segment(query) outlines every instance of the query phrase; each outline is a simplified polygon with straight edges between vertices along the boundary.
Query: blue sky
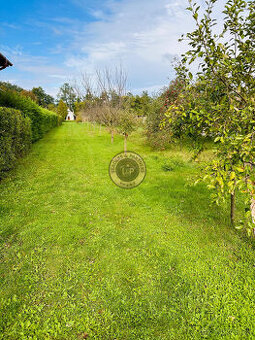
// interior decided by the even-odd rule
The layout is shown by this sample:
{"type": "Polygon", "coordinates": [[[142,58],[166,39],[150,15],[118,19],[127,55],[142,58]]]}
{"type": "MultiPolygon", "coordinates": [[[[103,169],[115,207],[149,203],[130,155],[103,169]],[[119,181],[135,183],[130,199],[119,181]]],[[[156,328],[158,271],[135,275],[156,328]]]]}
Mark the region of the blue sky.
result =
{"type": "Polygon", "coordinates": [[[96,0],[0,0],[0,51],[13,62],[14,66],[0,72],[0,80],[15,83],[27,89],[37,86],[42,86],[48,93],[55,95],[63,82],[79,78],[82,73],[93,74],[96,69],[122,64],[127,73],[129,81],[129,89],[136,94],[146,89],[150,92],[157,90],[167,84],[174,74],[170,62],[171,58],[182,53],[188,47],[183,43],[179,43],[178,39],[182,33],[190,31],[194,28],[190,15],[185,9],[187,5],[187,0],[112,0],[108,1],[96,0]]]}

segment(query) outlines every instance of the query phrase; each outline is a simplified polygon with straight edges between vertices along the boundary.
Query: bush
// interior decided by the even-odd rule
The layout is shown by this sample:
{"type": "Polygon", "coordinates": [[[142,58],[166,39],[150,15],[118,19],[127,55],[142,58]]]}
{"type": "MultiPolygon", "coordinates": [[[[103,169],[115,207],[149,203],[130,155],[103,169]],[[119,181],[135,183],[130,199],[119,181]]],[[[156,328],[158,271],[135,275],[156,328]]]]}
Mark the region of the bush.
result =
{"type": "Polygon", "coordinates": [[[41,130],[43,134],[43,135],[51,129],[61,124],[63,120],[62,117],[61,117],[57,114],[44,108],[39,107],[40,110],[42,115],[42,121],[41,130]]]}
{"type": "Polygon", "coordinates": [[[41,138],[48,131],[52,128],[59,125],[61,122],[61,120],[56,113],[53,112],[41,107],[34,102],[29,98],[25,97],[21,95],[17,92],[10,90],[4,90],[0,89],[0,106],[12,108],[20,110],[24,117],[29,117],[31,121],[32,137],[32,142],[33,142],[41,138]]]}
{"type": "Polygon", "coordinates": [[[14,165],[17,159],[25,154],[29,150],[31,143],[32,134],[31,127],[31,122],[29,118],[22,115],[20,111],[14,109],[8,108],[0,107],[0,178],[2,178],[4,172],[10,170],[14,165]]]}
{"type": "Polygon", "coordinates": [[[81,123],[82,121],[82,119],[80,115],[78,115],[76,119],[76,123],[81,123]]]}
{"type": "Polygon", "coordinates": [[[39,106],[29,98],[23,96],[19,93],[10,89],[0,89],[0,178],[3,177],[3,173],[12,168],[15,163],[16,159],[24,155],[28,150],[32,142],[42,138],[44,134],[52,128],[61,124],[62,120],[60,116],[53,112],[39,106]]]}

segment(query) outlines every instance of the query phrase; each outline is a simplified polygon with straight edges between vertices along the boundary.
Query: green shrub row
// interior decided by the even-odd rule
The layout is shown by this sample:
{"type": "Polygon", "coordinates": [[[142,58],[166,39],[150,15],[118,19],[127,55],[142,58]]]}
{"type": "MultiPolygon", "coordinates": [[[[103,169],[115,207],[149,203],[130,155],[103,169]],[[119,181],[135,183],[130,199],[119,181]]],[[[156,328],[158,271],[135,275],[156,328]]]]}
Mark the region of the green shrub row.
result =
{"type": "Polygon", "coordinates": [[[62,119],[55,113],[41,107],[29,98],[25,97],[18,93],[11,90],[6,90],[0,89],[0,107],[7,107],[20,110],[24,117],[29,117],[31,121],[32,138],[32,142],[33,142],[43,137],[44,134],[54,127],[60,125],[62,119]]]}
{"type": "Polygon", "coordinates": [[[25,154],[29,149],[31,144],[32,136],[31,126],[31,122],[29,118],[22,115],[20,111],[10,108],[0,107],[0,179],[5,172],[11,169],[14,165],[17,159],[25,154]]]}

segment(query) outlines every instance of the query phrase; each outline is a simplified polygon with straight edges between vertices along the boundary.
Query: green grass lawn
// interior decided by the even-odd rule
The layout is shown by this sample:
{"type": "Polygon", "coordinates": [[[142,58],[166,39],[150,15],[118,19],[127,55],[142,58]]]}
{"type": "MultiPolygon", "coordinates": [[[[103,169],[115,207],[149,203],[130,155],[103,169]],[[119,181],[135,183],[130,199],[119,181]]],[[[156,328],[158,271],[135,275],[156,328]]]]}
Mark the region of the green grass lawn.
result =
{"type": "Polygon", "coordinates": [[[211,206],[208,191],[203,183],[192,187],[198,168],[196,164],[189,162],[190,154],[176,147],[164,152],[155,152],[150,149],[141,133],[135,133],[128,143],[128,149],[139,153],[145,160],[147,167],[147,176],[140,186],[130,190],[121,189],[113,184],[108,175],[108,166],[112,157],[123,149],[122,137],[116,137],[114,144],[110,144],[110,135],[103,130],[101,134],[85,124],[67,123],[52,131],[42,140],[33,145],[31,153],[20,162],[7,178],[0,183],[1,279],[1,307],[0,339],[110,339],[114,340],[147,339],[255,339],[255,253],[252,244],[230,227],[227,208],[211,206]]]}

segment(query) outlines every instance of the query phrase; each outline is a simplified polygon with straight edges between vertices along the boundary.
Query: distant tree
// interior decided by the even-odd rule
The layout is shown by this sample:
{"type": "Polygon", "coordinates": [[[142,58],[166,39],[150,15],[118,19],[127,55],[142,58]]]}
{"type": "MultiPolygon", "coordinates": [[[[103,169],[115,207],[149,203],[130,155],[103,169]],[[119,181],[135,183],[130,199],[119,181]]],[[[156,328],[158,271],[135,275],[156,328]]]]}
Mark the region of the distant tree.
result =
{"type": "Polygon", "coordinates": [[[59,100],[61,100],[67,105],[70,110],[74,112],[75,106],[75,102],[79,101],[79,99],[74,88],[68,83],[64,83],[60,88],[59,92],[57,96],[59,100]]]}
{"type": "Polygon", "coordinates": [[[68,108],[67,106],[62,99],[59,102],[58,106],[57,107],[57,114],[63,118],[64,119],[65,119],[68,113],[68,108]]]}
{"type": "Polygon", "coordinates": [[[151,105],[152,99],[148,94],[148,92],[147,91],[143,91],[142,96],[140,98],[142,99],[140,99],[142,107],[141,114],[139,115],[144,116],[146,116],[147,115],[151,105]]]}
{"type": "Polygon", "coordinates": [[[162,95],[160,95],[156,98],[154,98],[150,106],[149,112],[148,112],[146,121],[147,129],[146,133],[149,143],[153,148],[162,150],[166,148],[169,144],[171,140],[171,135],[166,124],[163,130],[161,127],[161,125],[165,118],[164,99],[162,95]]]}
{"type": "Polygon", "coordinates": [[[51,103],[51,104],[48,105],[47,109],[54,112],[57,112],[57,106],[56,105],[51,103]]]}
{"type": "Polygon", "coordinates": [[[95,95],[95,84],[92,75],[85,72],[83,73],[81,73],[80,79],[79,81],[75,80],[74,81],[72,85],[73,88],[76,94],[77,102],[85,101],[92,101],[95,95]]]}
{"type": "Polygon", "coordinates": [[[137,120],[135,115],[133,111],[129,110],[130,111],[126,110],[119,113],[118,122],[118,132],[122,134],[124,137],[124,152],[128,151],[127,150],[127,140],[128,136],[135,130],[136,123],[137,125],[137,120]]]}
{"type": "Polygon", "coordinates": [[[3,88],[11,90],[18,92],[20,92],[24,89],[16,85],[12,84],[8,82],[0,82],[0,88],[3,88]]]}
{"type": "Polygon", "coordinates": [[[21,94],[22,95],[33,100],[33,101],[37,102],[37,96],[31,91],[25,90],[23,90],[20,92],[21,94]]]}
{"type": "Polygon", "coordinates": [[[114,133],[119,121],[119,117],[122,112],[123,108],[123,99],[126,93],[127,80],[127,76],[124,70],[121,65],[119,67],[115,67],[115,69],[106,68],[102,70],[96,70],[96,75],[97,87],[101,93],[100,100],[101,107],[100,108],[100,122],[106,126],[107,126],[111,134],[111,143],[114,139],[114,133]]]}
{"type": "Polygon", "coordinates": [[[49,104],[54,104],[54,98],[51,96],[45,93],[45,92],[42,87],[39,87],[35,88],[35,86],[32,90],[33,94],[37,97],[37,103],[41,106],[46,108],[49,104]]]}
{"type": "Polygon", "coordinates": [[[153,99],[149,96],[147,91],[143,91],[142,95],[137,95],[135,96],[130,93],[130,92],[123,98],[124,102],[123,103],[124,107],[133,110],[136,114],[137,116],[142,117],[147,116],[150,110],[153,99]]]}

